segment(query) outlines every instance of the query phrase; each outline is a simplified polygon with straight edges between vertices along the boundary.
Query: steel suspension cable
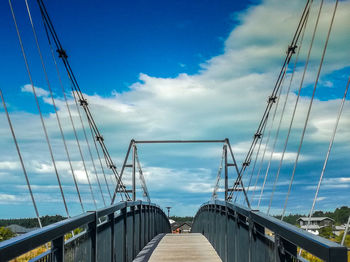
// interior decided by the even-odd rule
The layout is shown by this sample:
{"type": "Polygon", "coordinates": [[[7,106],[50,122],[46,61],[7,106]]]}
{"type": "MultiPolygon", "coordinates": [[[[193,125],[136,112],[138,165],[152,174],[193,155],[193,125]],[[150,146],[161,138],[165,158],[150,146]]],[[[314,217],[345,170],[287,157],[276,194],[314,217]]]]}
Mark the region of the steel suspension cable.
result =
{"type": "Polygon", "coordinates": [[[97,210],[97,206],[94,194],[92,188],[87,169],[85,161],[81,147],[72,115],[71,110],[69,106],[65,88],[64,87],[62,79],[58,66],[56,59],[54,55],[52,44],[50,39],[50,35],[48,34],[46,25],[44,22],[44,26],[50,49],[52,58],[55,65],[56,72],[59,82],[64,99],[65,104],[69,116],[70,122],[72,126],[74,136],[77,144],[80,157],[81,158],[84,170],[89,186],[90,191],[95,208],[97,210]]]}
{"type": "MultiPolygon", "coordinates": [[[[299,59],[300,51],[302,47],[304,36],[306,30],[307,24],[308,19],[306,22],[303,30],[302,35],[298,49],[291,76],[286,94],[286,96],[280,118],[277,131],[275,136],[274,143],[274,144],[270,158],[269,163],[272,161],[272,155],[274,151],[279,135],[280,130],[284,115],[289,96],[291,87],[294,77],[296,71],[296,67],[299,59]]],[[[276,174],[270,199],[269,205],[267,210],[267,214],[269,214],[272,202],[272,199],[277,186],[278,177],[277,172],[276,174]]],[[[308,9],[310,10],[311,5],[308,9]]],[[[308,13],[309,15],[309,10],[308,13]]]]}
{"type": "MultiPolygon", "coordinates": [[[[114,163],[104,142],[104,140],[95,122],[88,106],[87,100],[84,97],[83,93],[82,93],[76,78],[70,65],[68,59],[67,55],[61,44],[45,6],[42,0],[37,0],[43,20],[47,26],[49,33],[50,33],[57,48],[57,51],[63,63],[73,87],[80,102],[81,102],[87,118],[91,124],[94,133],[99,143],[106,161],[108,168],[110,168],[116,177],[118,182],[117,188],[120,183],[122,186],[122,191],[125,195],[127,200],[131,200],[130,195],[126,192],[126,188],[120,178],[115,164],[114,163]]],[[[111,203],[113,204],[118,190],[116,188],[114,192],[113,197],[111,203]]]]}
{"type": "MultiPolygon", "coordinates": [[[[259,156],[260,151],[262,142],[264,135],[265,128],[264,128],[261,136],[257,152],[256,153],[256,154],[253,166],[252,168],[250,177],[249,182],[247,188],[247,193],[249,192],[252,179],[255,169],[257,161],[257,160],[259,156]]],[[[266,125],[265,126],[266,128],[266,125]]]]}
{"type": "MultiPolygon", "coordinates": [[[[254,162],[250,176],[246,192],[248,196],[249,193],[251,184],[255,169],[256,165],[259,155],[262,143],[262,139],[263,140],[266,127],[266,124],[262,130],[262,134],[259,135],[260,142],[259,143],[258,149],[256,154],[254,162]]],[[[241,194],[237,194],[235,198],[234,203],[235,203],[240,201],[241,194]]],[[[243,172],[244,172],[247,170],[245,169],[243,172]]],[[[253,199],[249,200],[252,201],[252,200],[253,199]]]]}
{"type": "MultiPolygon", "coordinates": [[[[258,172],[255,180],[253,192],[251,198],[251,202],[255,201],[254,200],[255,193],[256,191],[257,185],[259,178],[260,172],[258,172]]],[[[267,125],[267,123],[266,121],[263,131],[264,129],[264,133],[265,132],[267,125]]],[[[260,142],[262,145],[262,141],[265,140],[263,139],[267,137],[263,136],[260,142]]],[[[261,169],[261,163],[260,161],[259,170],[261,169]]],[[[267,121],[268,121],[269,118],[267,118],[267,121]]]]}
{"type": "MultiPolygon", "coordinates": [[[[72,126],[73,132],[75,138],[79,149],[80,149],[80,147],[80,146],[77,135],[70,108],[68,104],[68,100],[66,94],[66,93],[59,70],[56,59],[55,58],[51,42],[48,33],[47,35],[48,41],[52,58],[54,63],[56,72],[59,82],[64,99],[65,105],[69,116],[70,122],[72,126]]],[[[79,200],[83,210],[84,213],[86,211],[85,210],[80,192],[75,174],[75,172],[72,172],[74,183],[78,193],[79,200]]],[[[82,153],[81,150],[79,150],[81,155],[83,163],[83,166],[85,166],[85,161],[83,157],[82,157],[82,153]]],[[[85,167],[85,172],[87,177],[87,172],[85,167]]],[[[45,30],[46,32],[46,28],[45,26],[45,30]]]]}
{"type": "MultiPolygon", "coordinates": [[[[265,154],[265,150],[266,152],[269,143],[271,132],[273,128],[277,111],[279,105],[281,93],[283,89],[283,85],[285,78],[285,76],[282,80],[281,85],[281,87],[277,96],[277,100],[275,108],[273,114],[271,125],[268,133],[268,137],[264,150],[264,154],[262,159],[263,161],[265,154]]],[[[267,178],[268,171],[270,167],[270,163],[269,161],[265,174],[264,179],[261,190],[258,202],[257,208],[259,209],[266,182],[267,178]]],[[[284,76],[285,75],[288,68],[288,64],[285,68],[284,76]]],[[[272,151],[273,153],[273,150],[272,151]]]]}
{"type": "MultiPolygon", "coordinates": [[[[332,28],[337,8],[338,4],[338,0],[336,0],[336,2],[332,16],[331,22],[328,31],[325,44],[323,50],[315,82],[311,99],[308,110],[302,133],[301,139],[299,145],[296,158],[294,165],[292,174],[284,206],[283,211],[281,218],[281,220],[283,219],[286,209],[291,190],[299,157],[303,142],[307,126],[311,111],[315,94],[318,82],[322,68],[324,59],[326,52],[330,35],[332,28]]],[[[322,8],[323,0],[322,0],[320,9],[322,8]]]]}
{"type": "MultiPolygon", "coordinates": [[[[262,133],[258,135],[260,140],[257,152],[255,158],[254,162],[250,176],[249,181],[247,187],[247,195],[248,195],[250,188],[252,180],[253,175],[255,170],[256,165],[259,155],[262,143],[262,139],[263,140],[266,127],[266,125],[265,124],[263,130],[262,128],[262,133]]],[[[236,201],[240,201],[241,194],[237,194],[237,197],[236,195],[234,203],[236,203],[236,201]]],[[[242,172],[246,172],[247,169],[246,169],[242,172]]],[[[252,200],[253,199],[249,200],[252,201],[252,200]]]]}
{"type": "Polygon", "coordinates": [[[110,197],[110,200],[112,200],[112,196],[110,190],[107,180],[104,168],[102,162],[100,154],[98,149],[97,144],[95,140],[97,138],[94,135],[91,125],[92,124],[88,121],[90,131],[92,139],[94,144],[95,150],[97,154],[100,166],[105,182],[108,193],[110,197]]]}
{"type": "MultiPolygon", "coordinates": [[[[290,135],[294,120],[300,97],[301,91],[304,81],[309,62],[310,57],[313,46],[316,31],[318,24],[319,17],[320,13],[321,13],[323,0],[322,0],[318,13],[317,20],[316,20],[314,28],[312,37],[308,51],[307,57],[306,60],[304,67],[302,76],[298,91],[292,114],[285,141],[278,169],[276,175],[277,179],[279,177],[284,159],[285,154],[289,140],[290,135]]],[[[272,201],[273,195],[271,199],[270,197],[270,201],[272,201]]]]}
{"type": "MultiPolygon", "coordinates": [[[[269,129],[267,137],[264,148],[261,160],[260,161],[259,169],[257,175],[257,182],[264,163],[265,156],[268,146],[271,134],[271,130],[272,130],[276,114],[277,108],[277,106],[276,105],[274,112],[273,110],[273,114],[270,125],[269,124],[269,129]]],[[[252,198],[252,202],[255,194],[255,192],[256,188],[255,186],[252,198]]],[[[259,208],[260,204],[260,199],[258,202],[257,208],[259,208]]]]}
{"type": "Polygon", "coordinates": [[[224,159],[225,151],[223,150],[221,159],[219,167],[217,174],[216,181],[212,195],[212,200],[217,199],[217,192],[219,188],[219,184],[221,176],[222,169],[223,167],[223,163],[224,159]]]}
{"type": "MultiPolygon", "coordinates": [[[[274,87],[274,88],[270,97],[275,97],[280,87],[283,77],[284,67],[289,63],[291,58],[295,52],[296,44],[300,36],[301,31],[305,22],[305,19],[308,7],[312,0],[308,0],[305,6],[301,17],[295,33],[291,42],[291,44],[288,48],[287,54],[274,87]]],[[[253,141],[249,149],[246,157],[241,169],[240,174],[243,174],[243,172],[249,164],[258,139],[255,135],[253,141]]],[[[258,127],[256,134],[260,134],[266,121],[266,119],[272,107],[272,103],[268,103],[258,127]]],[[[234,189],[236,189],[239,183],[242,178],[242,175],[238,175],[238,177],[234,185],[234,189]]],[[[232,195],[235,190],[232,190],[229,197],[232,199],[232,195]]]]}
{"type": "Polygon", "coordinates": [[[135,157],[137,166],[139,173],[139,177],[141,186],[144,192],[144,196],[146,197],[148,202],[152,202],[150,200],[149,192],[144,177],[141,166],[138,155],[137,151],[137,147],[135,147],[135,157]]]}
{"type": "MultiPolygon", "coordinates": [[[[64,93],[64,95],[66,104],[69,114],[70,121],[72,125],[74,134],[78,148],[80,156],[82,160],[83,167],[87,180],[89,187],[90,192],[94,205],[96,211],[97,209],[97,205],[94,193],[92,187],[85,161],[81,146],[76,129],[71,112],[67,99],[65,92],[64,93]]],[[[64,89],[62,90],[64,91],[64,89]]]]}
{"type": "Polygon", "coordinates": [[[350,81],[349,77],[345,90],[338,112],[335,124],[330,141],[326,156],[321,173],[318,183],[317,187],[313,201],[311,209],[309,213],[308,222],[306,228],[307,231],[311,221],[311,217],[314,211],[314,209],[318,196],[318,195],[321,185],[325,171],[332,148],[337,130],[340,119],[343,109],[348,90],[350,81]]]}
{"type": "Polygon", "coordinates": [[[257,161],[259,157],[261,147],[262,143],[262,141],[264,137],[266,126],[266,124],[262,130],[262,134],[261,134],[259,139],[260,139],[259,145],[258,148],[254,162],[250,177],[247,189],[247,195],[250,189],[252,178],[254,174],[255,169],[257,161]]]}
{"type": "MultiPolygon", "coordinates": [[[[22,156],[14,130],[12,123],[7,107],[1,88],[0,89],[0,97],[2,101],[3,107],[5,111],[6,116],[11,132],[13,140],[15,144],[16,149],[21,165],[25,178],[28,189],[32,202],[38,223],[40,227],[41,228],[42,228],[42,224],[40,218],[38,210],[34,196],[28,176],[24,163],[22,156]]],[[[12,10],[12,5],[11,8],[12,10]]]]}
{"type": "Polygon", "coordinates": [[[61,122],[58,112],[56,104],[51,87],[44,61],[40,46],[38,40],[37,35],[32,19],[30,8],[28,4],[27,0],[25,0],[26,7],[33,33],[33,34],[38,52],[43,70],[45,77],[50,96],[54,110],[60,132],[61,137],[63,142],[66,155],[72,175],[75,186],[78,196],[79,200],[82,210],[82,212],[85,212],[82,202],[82,201],[79,189],[77,183],[74,170],[72,164],[71,158],[67,145],[61,122]]]}
{"type": "Polygon", "coordinates": [[[11,0],[9,0],[9,3],[12,15],[16,29],[22,53],[24,59],[27,72],[30,81],[36,104],[39,114],[46,141],[49,151],[51,159],[54,169],[57,180],[64,205],[65,210],[68,217],[70,217],[69,212],[64,194],[60,178],[58,172],[55,159],[53,153],[50,140],[48,134],[41,110],[41,108],[39,102],[34,85],[26,54],[18,27],[17,22],[11,2],[11,0]]]}
{"type": "Polygon", "coordinates": [[[74,90],[72,92],[73,94],[77,112],[79,117],[82,129],[86,143],[91,161],[93,166],[94,171],[99,188],[102,198],[104,205],[105,207],[106,205],[106,204],[102,189],[98,176],[97,171],[92,154],[89,141],[88,140],[88,139],[82,117],[80,111],[76,96],[74,90]]]}

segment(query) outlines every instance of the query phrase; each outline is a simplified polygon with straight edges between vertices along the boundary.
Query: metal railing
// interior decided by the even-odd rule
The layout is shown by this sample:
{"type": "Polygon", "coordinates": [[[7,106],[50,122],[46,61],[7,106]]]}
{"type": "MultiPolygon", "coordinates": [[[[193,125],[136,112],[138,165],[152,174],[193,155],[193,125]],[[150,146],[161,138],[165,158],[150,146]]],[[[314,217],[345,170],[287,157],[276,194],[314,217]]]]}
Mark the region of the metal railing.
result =
{"type": "Polygon", "coordinates": [[[312,234],[299,228],[257,211],[251,210],[245,207],[227,202],[221,201],[212,201],[206,203],[201,206],[194,219],[192,228],[192,232],[197,233],[201,233],[208,239],[224,262],[238,262],[273,261],[277,262],[284,261],[307,261],[298,255],[298,247],[325,261],[332,262],[347,262],[347,248],[323,238],[312,234]]]}
{"type": "Polygon", "coordinates": [[[142,249],[152,238],[161,233],[167,233],[171,232],[169,221],[164,212],[157,206],[153,204],[140,201],[133,202],[123,202],[95,211],[82,214],[42,228],[0,243],[0,261],[8,261],[47,243],[51,242],[51,248],[47,251],[30,261],[82,261],[86,262],[105,261],[132,261],[142,249]],[[64,238],[66,234],[77,228],[83,229],[83,231],[66,241],[64,238]]]}

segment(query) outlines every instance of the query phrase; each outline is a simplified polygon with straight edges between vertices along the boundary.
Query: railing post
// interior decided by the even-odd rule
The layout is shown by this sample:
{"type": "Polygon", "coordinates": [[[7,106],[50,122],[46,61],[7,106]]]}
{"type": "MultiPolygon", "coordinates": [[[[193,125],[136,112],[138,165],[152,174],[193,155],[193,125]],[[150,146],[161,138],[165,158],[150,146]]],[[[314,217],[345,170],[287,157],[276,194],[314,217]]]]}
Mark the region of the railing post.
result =
{"type": "Polygon", "coordinates": [[[248,239],[249,243],[249,247],[248,256],[248,261],[251,262],[252,260],[252,253],[253,237],[253,230],[254,224],[250,216],[248,217],[247,218],[248,222],[249,236],[248,234],[249,240],[248,239]]]}
{"type": "Polygon", "coordinates": [[[280,236],[279,235],[275,235],[275,247],[274,245],[275,261],[277,262],[281,262],[283,261],[290,262],[294,261],[293,257],[297,257],[297,246],[296,246],[292,243],[286,240],[280,236]]]}
{"type": "Polygon", "coordinates": [[[132,217],[132,222],[133,220],[132,226],[133,224],[132,231],[132,252],[131,256],[132,254],[132,259],[136,258],[135,257],[135,251],[136,247],[135,242],[135,206],[133,206],[131,207],[132,217]]]}
{"type": "Polygon", "coordinates": [[[142,250],[143,246],[142,245],[142,204],[141,204],[139,205],[138,206],[139,222],[139,232],[138,241],[139,245],[138,252],[142,250]]]}
{"type": "Polygon", "coordinates": [[[155,236],[158,235],[159,231],[159,221],[160,223],[159,218],[159,211],[156,207],[155,210],[155,236]]]}
{"type": "Polygon", "coordinates": [[[154,206],[151,206],[151,229],[152,227],[151,232],[151,238],[152,240],[155,235],[155,219],[154,210],[154,206]]]}
{"type": "Polygon", "coordinates": [[[235,210],[234,212],[234,221],[235,219],[234,226],[234,231],[235,241],[234,245],[235,253],[234,251],[235,256],[234,254],[235,258],[234,261],[237,262],[238,262],[238,239],[237,235],[238,231],[238,228],[239,224],[238,226],[239,221],[237,220],[239,219],[238,214],[235,210]]]}
{"type": "Polygon", "coordinates": [[[275,233],[274,240],[274,260],[275,262],[279,262],[280,261],[279,256],[279,236],[276,234],[275,233]]]}
{"type": "Polygon", "coordinates": [[[215,203],[214,206],[214,214],[213,212],[214,218],[214,225],[213,229],[214,229],[213,239],[214,245],[214,247],[217,251],[217,207],[215,203]]]}
{"type": "Polygon", "coordinates": [[[115,245],[115,221],[114,212],[108,215],[108,217],[110,226],[111,234],[111,262],[114,262],[116,260],[115,245]]]}
{"type": "Polygon", "coordinates": [[[95,212],[94,211],[95,217],[94,221],[88,224],[88,228],[90,236],[91,242],[91,262],[96,262],[97,260],[97,213],[95,212]]]}
{"type": "Polygon", "coordinates": [[[228,234],[227,236],[228,232],[228,212],[227,203],[225,206],[225,244],[224,242],[225,246],[224,250],[225,254],[225,260],[223,261],[228,262],[228,234]]]}
{"type": "Polygon", "coordinates": [[[50,248],[54,251],[53,254],[53,262],[64,262],[64,236],[62,236],[58,238],[53,240],[52,243],[52,247],[50,248]]]}
{"type": "Polygon", "coordinates": [[[122,251],[123,249],[123,254],[122,259],[123,257],[123,262],[126,262],[127,258],[127,245],[126,247],[127,238],[126,240],[127,234],[127,204],[126,207],[121,209],[121,213],[123,217],[123,239],[122,246],[123,244],[122,251]]]}
{"type": "Polygon", "coordinates": [[[147,208],[147,242],[146,240],[147,244],[150,240],[150,205],[148,205],[147,208]]]}
{"type": "Polygon", "coordinates": [[[148,238],[147,240],[148,234],[148,206],[146,205],[145,204],[143,208],[144,216],[144,226],[143,224],[144,228],[144,245],[145,247],[148,242],[148,238]]]}

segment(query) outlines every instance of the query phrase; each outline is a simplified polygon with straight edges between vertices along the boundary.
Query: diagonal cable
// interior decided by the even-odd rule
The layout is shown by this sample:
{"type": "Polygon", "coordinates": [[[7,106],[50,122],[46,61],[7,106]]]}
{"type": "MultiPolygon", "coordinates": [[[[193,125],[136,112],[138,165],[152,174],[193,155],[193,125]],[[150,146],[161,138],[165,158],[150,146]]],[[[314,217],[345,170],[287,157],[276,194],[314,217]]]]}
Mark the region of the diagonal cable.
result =
{"type": "Polygon", "coordinates": [[[96,137],[94,135],[91,125],[92,124],[88,121],[90,131],[92,138],[92,139],[94,143],[95,150],[97,154],[100,166],[105,182],[107,190],[111,200],[112,200],[112,196],[108,184],[104,168],[102,162],[101,157],[97,146],[96,139],[95,141],[96,137]]]}
{"type": "Polygon", "coordinates": [[[251,184],[252,178],[254,174],[255,169],[257,161],[259,157],[261,147],[263,138],[264,138],[265,128],[266,130],[266,124],[262,130],[262,133],[258,135],[260,136],[259,138],[260,140],[257,152],[255,158],[253,166],[250,177],[247,189],[247,193],[249,192],[251,184]]]}
{"type": "Polygon", "coordinates": [[[151,202],[149,193],[144,176],[142,170],[138,155],[136,146],[135,149],[135,157],[137,166],[139,173],[139,175],[140,183],[144,193],[145,198],[146,197],[148,202],[151,202]]]}
{"type": "Polygon", "coordinates": [[[221,176],[222,169],[223,167],[223,163],[225,152],[223,149],[220,165],[217,173],[216,181],[212,195],[212,200],[217,199],[217,192],[219,188],[219,184],[221,176]]]}
{"type": "MultiPolygon", "coordinates": [[[[276,176],[278,178],[280,174],[285,154],[289,140],[290,135],[294,120],[300,97],[301,91],[304,81],[310,58],[311,53],[313,46],[315,36],[320,14],[322,9],[323,0],[322,0],[318,13],[317,19],[314,28],[312,37],[307,56],[303,71],[303,72],[297,95],[292,114],[288,130],[283,149],[276,176]]],[[[272,198],[270,198],[270,201],[272,201],[272,198]]]]}
{"type": "Polygon", "coordinates": [[[69,212],[64,194],[60,178],[58,172],[55,159],[53,153],[50,140],[48,134],[41,110],[39,102],[34,85],[26,54],[18,27],[15,15],[12,7],[11,0],[9,0],[9,4],[11,9],[12,15],[16,29],[21,49],[25,64],[28,75],[30,81],[36,104],[39,114],[46,141],[49,151],[51,159],[54,169],[55,173],[58,183],[65,210],[68,217],[70,217],[69,212]]]}
{"type": "MultiPolygon", "coordinates": [[[[318,82],[322,68],[324,59],[326,52],[334,20],[338,4],[338,0],[337,0],[335,6],[333,13],[331,22],[328,31],[325,44],[323,50],[320,63],[318,69],[317,75],[314,86],[313,91],[307,114],[305,121],[303,130],[299,145],[297,154],[293,169],[293,170],[289,186],[283,210],[281,220],[282,220],[285,214],[286,209],[292,186],[299,157],[303,142],[311,111],[315,94],[317,87],[318,82]]],[[[323,2],[323,0],[322,0],[320,10],[321,10],[323,2]]]]}
{"type": "Polygon", "coordinates": [[[318,195],[321,185],[325,171],[332,148],[337,130],[340,119],[343,109],[348,90],[350,81],[349,77],[345,90],[338,112],[335,124],[330,141],[326,156],[321,173],[313,201],[311,209],[309,213],[308,222],[306,228],[307,231],[310,224],[311,218],[311,217],[314,211],[314,209],[318,196],[318,195]]]}
{"type": "MultiPolygon", "coordinates": [[[[254,201],[255,191],[256,193],[257,184],[259,180],[260,175],[263,165],[266,152],[269,142],[271,131],[273,124],[275,116],[276,110],[274,110],[273,118],[269,126],[269,130],[267,135],[265,144],[261,160],[260,161],[259,167],[257,175],[256,181],[253,192],[252,197],[252,202],[254,201]]],[[[266,124],[266,126],[268,122],[268,118],[266,124]]]]}
{"type": "MultiPolygon", "coordinates": [[[[264,150],[264,152],[262,160],[264,159],[265,153],[268,147],[269,142],[271,133],[272,130],[275,122],[275,119],[276,115],[280,100],[281,93],[283,89],[283,85],[285,78],[285,76],[282,80],[281,85],[281,89],[280,87],[279,92],[276,98],[277,100],[273,113],[273,115],[271,125],[269,130],[268,135],[267,141],[264,150]]],[[[260,194],[257,207],[259,209],[266,182],[269,168],[270,168],[270,162],[269,162],[265,173],[264,180],[262,185],[260,194]]],[[[284,76],[285,75],[288,68],[288,64],[285,68],[284,76]]],[[[273,153],[273,150],[272,151],[273,153]]]]}
{"type": "Polygon", "coordinates": [[[67,145],[65,136],[62,127],[61,121],[58,112],[56,104],[51,87],[46,68],[44,62],[42,53],[39,44],[35,28],[33,23],[30,9],[27,0],[25,0],[27,11],[30,21],[35,41],[36,45],[39,55],[46,81],[50,96],[54,110],[61,137],[62,139],[65,151],[69,165],[77,192],[80,203],[81,204],[82,212],[85,212],[82,202],[76,179],[74,170],[72,164],[71,158],[67,145]]]}
{"type": "MultiPolygon", "coordinates": [[[[85,112],[86,116],[92,127],[95,135],[98,140],[100,146],[106,161],[107,167],[111,169],[118,181],[117,188],[119,184],[123,184],[119,176],[116,166],[113,162],[111,157],[97,126],[90,110],[87,102],[81,90],[77,80],[71,67],[69,63],[67,54],[63,48],[55,30],[52,22],[49,16],[45,6],[42,0],[37,0],[38,5],[44,22],[47,26],[48,30],[52,37],[56,47],[59,55],[66,70],[68,76],[71,82],[72,86],[76,93],[80,101],[84,101],[84,104],[82,106],[85,112]]],[[[131,200],[131,199],[125,188],[124,184],[120,193],[124,193],[127,200],[131,200]]],[[[113,204],[118,190],[116,188],[113,195],[111,203],[113,204]]]]}
{"type": "MultiPolygon", "coordinates": [[[[269,164],[272,160],[273,153],[278,139],[281,126],[284,116],[285,111],[289,96],[292,83],[293,82],[297,64],[299,59],[300,51],[301,50],[306,29],[309,16],[310,9],[311,5],[308,11],[308,15],[302,34],[296,57],[293,68],[286,95],[283,106],[280,118],[277,131],[275,136],[274,143],[272,151],[269,162],[269,164]]],[[[269,214],[272,203],[273,196],[276,189],[278,179],[278,175],[276,175],[280,173],[276,173],[276,174],[270,199],[269,205],[267,210],[267,214],[269,214]]]]}
{"type": "MultiPolygon", "coordinates": [[[[247,188],[247,196],[250,190],[251,184],[255,169],[260,152],[261,147],[264,136],[265,131],[266,127],[266,125],[264,125],[264,126],[261,133],[260,134],[256,134],[253,136],[257,136],[260,140],[257,152],[255,158],[253,166],[251,171],[249,180],[247,188]]],[[[236,198],[235,199],[234,203],[236,203],[236,201],[240,202],[240,195],[237,194],[236,198]]],[[[246,172],[246,168],[245,170],[242,172],[246,172]]],[[[252,202],[252,197],[250,201],[252,202]]]]}
{"type": "MultiPolygon", "coordinates": [[[[305,23],[305,19],[308,7],[312,1],[308,0],[305,6],[292,40],[288,48],[287,54],[284,61],[276,82],[272,93],[271,97],[275,97],[280,87],[282,79],[284,78],[284,67],[289,64],[290,60],[293,55],[295,51],[296,45],[300,36],[303,25],[305,23]]],[[[234,189],[239,185],[242,178],[243,173],[247,166],[249,165],[251,157],[253,153],[258,140],[258,138],[254,137],[253,141],[249,149],[238,176],[236,182],[234,182],[234,189]]],[[[273,103],[268,103],[268,104],[264,112],[261,120],[258,126],[256,134],[260,134],[265,124],[273,103]]],[[[229,197],[231,200],[234,190],[232,190],[229,197]]]]}
{"type": "MultiPolygon", "coordinates": [[[[11,119],[9,113],[7,109],[7,105],[6,105],[2,90],[0,88],[0,96],[6,115],[7,119],[11,132],[16,148],[16,149],[21,165],[25,178],[29,193],[30,193],[31,198],[32,202],[38,222],[38,223],[41,229],[42,225],[39,214],[35,199],[32,191],[31,186],[26,169],[24,163],[20,149],[18,143],[14,130],[11,119]]],[[[12,10],[12,6],[10,2],[10,4],[12,10]]]]}
{"type": "Polygon", "coordinates": [[[98,176],[97,171],[92,154],[89,141],[88,140],[88,139],[82,117],[80,111],[76,95],[75,94],[74,89],[72,92],[73,94],[76,107],[77,111],[80,121],[84,136],[85,140],[88,150],[91,162],[92,162],[93,167],[96,178],[102,198],[104,205],[105,207],[106,205],[105,199],[104,197],[101,186],[98,176]]]}

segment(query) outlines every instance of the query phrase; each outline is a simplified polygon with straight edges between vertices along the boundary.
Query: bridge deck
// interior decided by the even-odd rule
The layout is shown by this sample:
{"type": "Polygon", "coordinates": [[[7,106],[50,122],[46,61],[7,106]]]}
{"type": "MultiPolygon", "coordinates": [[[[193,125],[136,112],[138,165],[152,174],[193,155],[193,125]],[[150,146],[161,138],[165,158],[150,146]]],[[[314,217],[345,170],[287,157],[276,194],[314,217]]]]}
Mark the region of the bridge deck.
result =
{"type": "Polygon", "coordinates": [[[220,258],[212,246],[208,241],[202,234],[196,233],[189,234],[166,234],[159,243],[156,248],[153,252],[149,260],[150,262],[167,261],[200,261],[217,262],[221,262],[220,258]]]}

